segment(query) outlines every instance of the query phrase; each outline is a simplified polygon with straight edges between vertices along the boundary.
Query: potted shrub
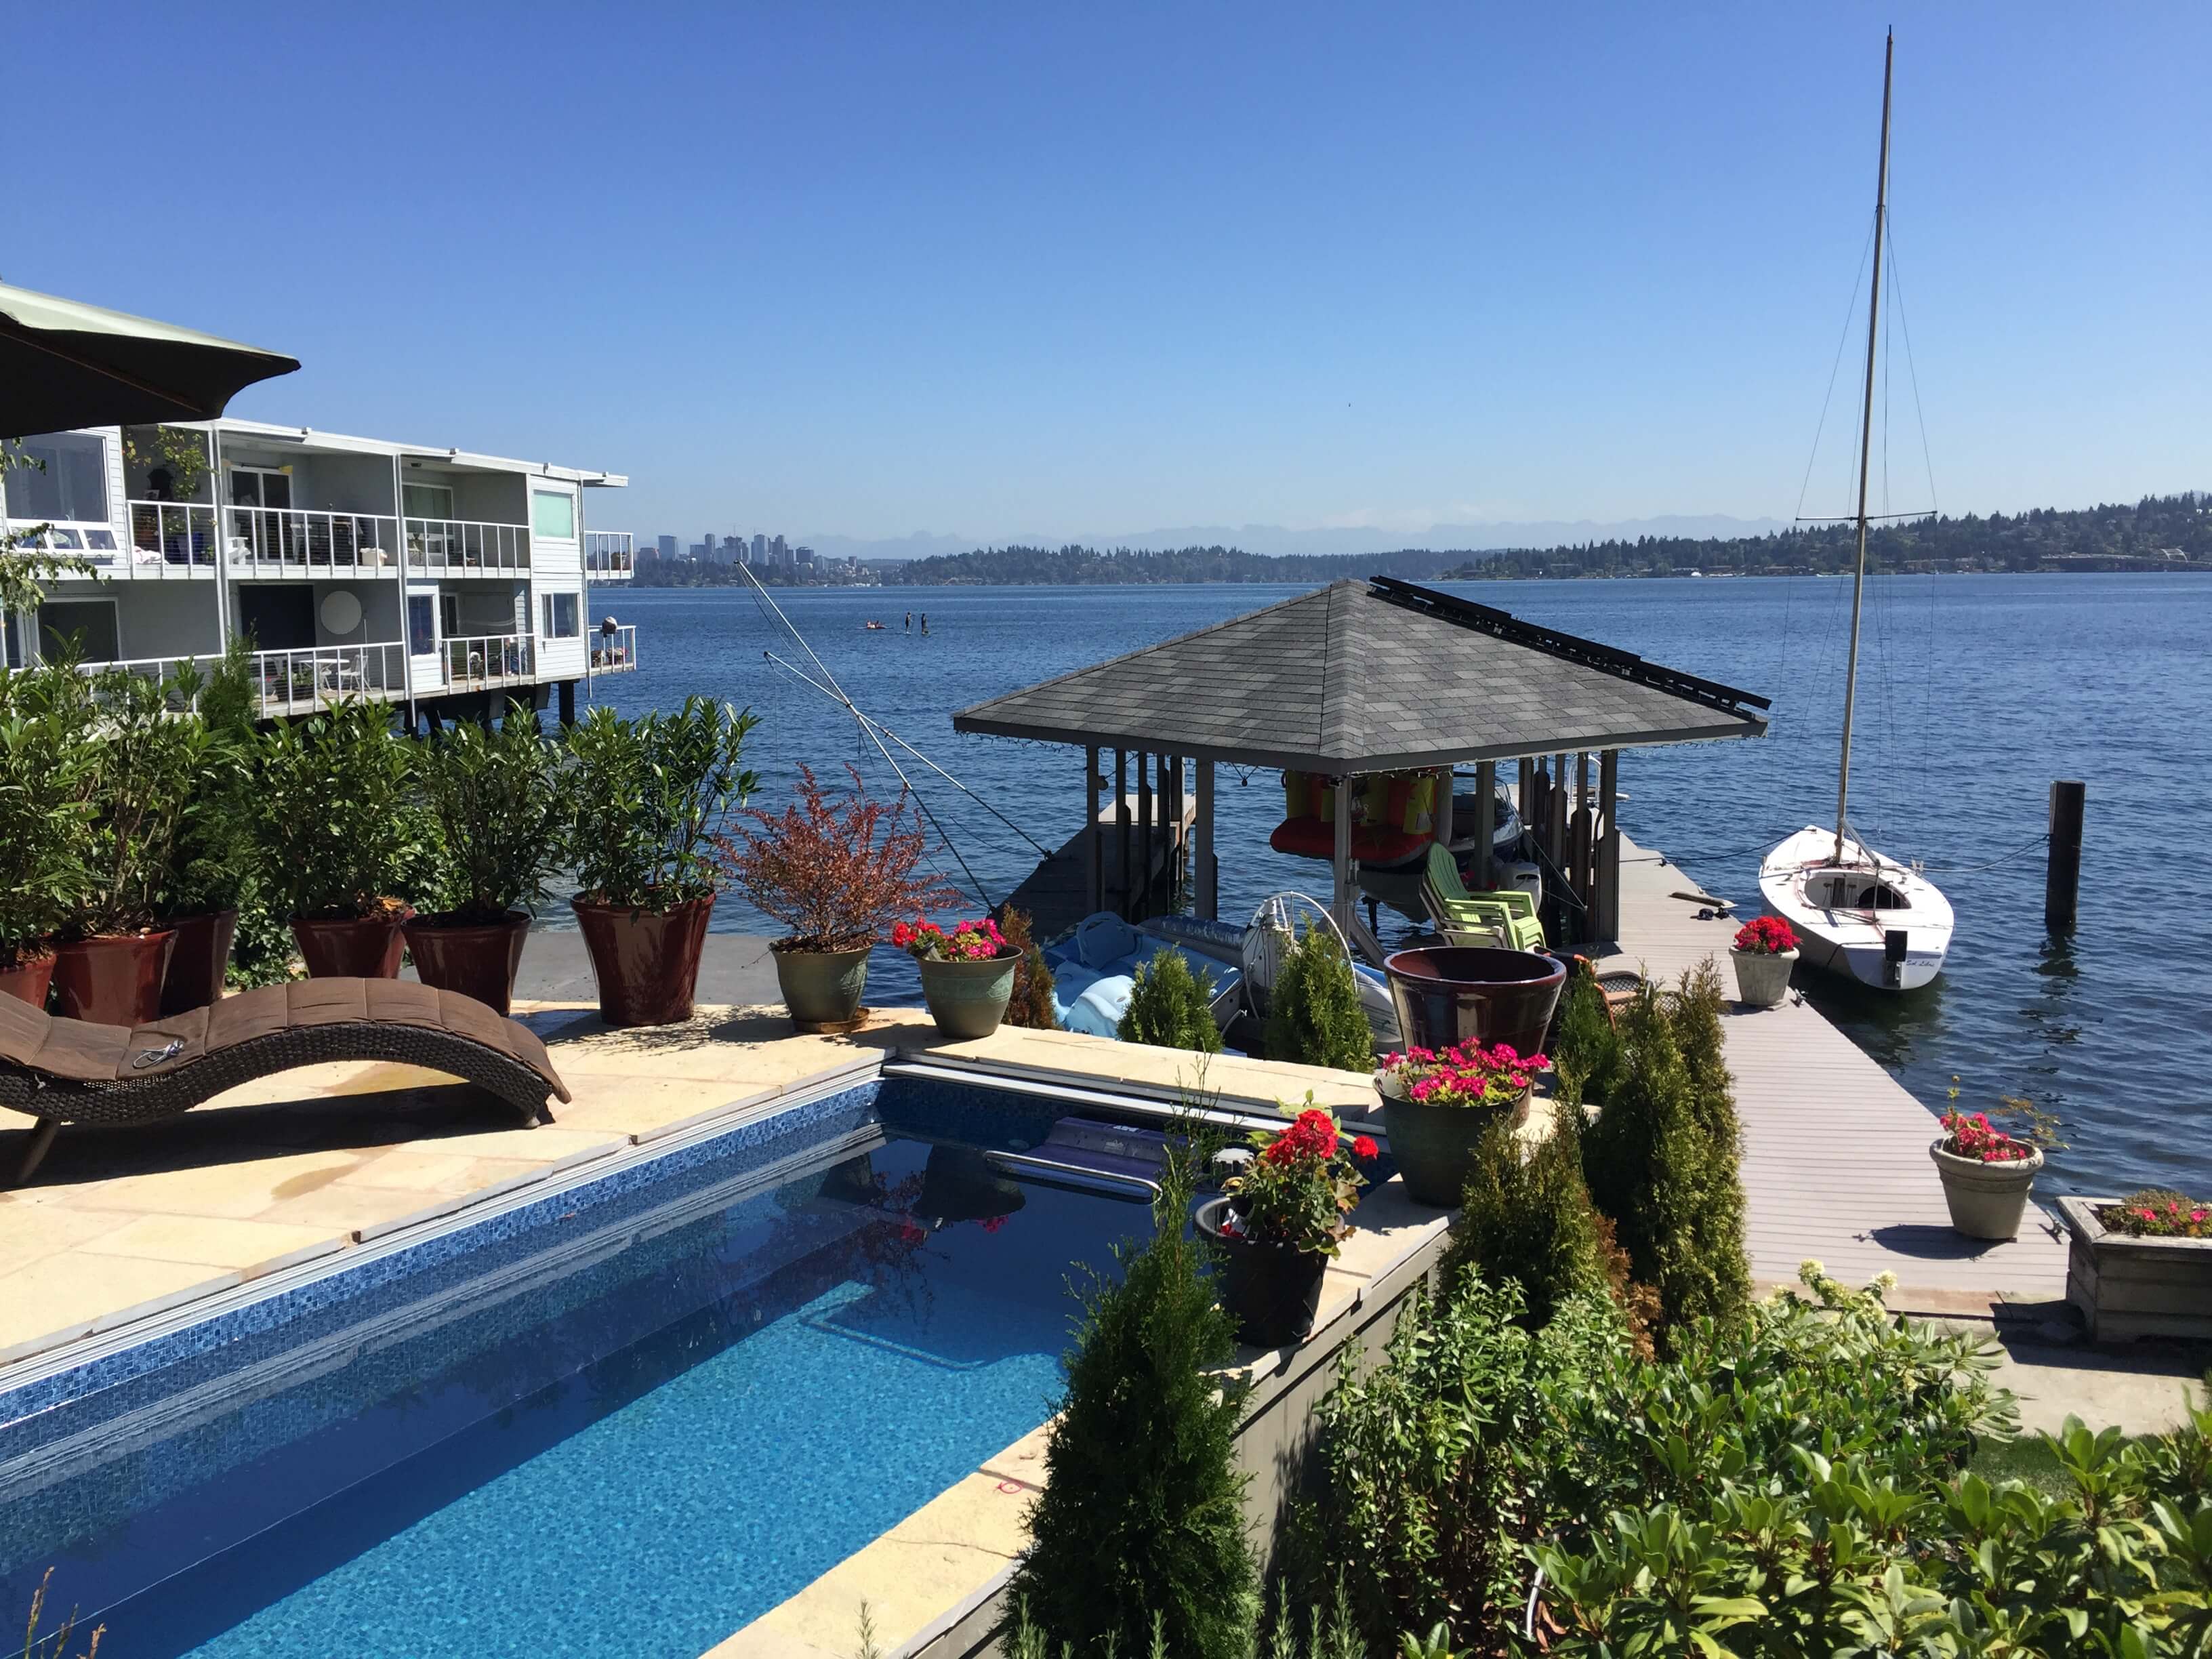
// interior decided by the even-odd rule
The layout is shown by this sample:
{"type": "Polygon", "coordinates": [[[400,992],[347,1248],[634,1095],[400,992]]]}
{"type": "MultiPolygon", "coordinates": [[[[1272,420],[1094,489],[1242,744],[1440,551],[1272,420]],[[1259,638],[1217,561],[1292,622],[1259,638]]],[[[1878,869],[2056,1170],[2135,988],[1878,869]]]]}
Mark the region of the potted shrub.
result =
{"type": "Polygon", "coordinates": [[[1310,924],[1298,931],[1282,962],[1270,1000],[1263,1044],[1268,1059],[1364,1073],[1372,1067],[1376,1055],[1372,1031],[1360,1000],[1352,959],[1335,931],[1322,924],[1310,924]]]}
{"type": "Polygon", "coordinates": [[[1346,1139],[1329,1112],[1310,1103],[1285,1130],[1250,1136],[1254,1153],[1224,1185],[1224,1196],[1200,1206],[1196,1224],[1223,1251],[1222,1304],[1237,1317],[1243,1340],[1258,1347],[1276,1348],[1297,1340],[1311,1331],[1326,1267],[1353,1227],[1346,1218],[1364,1182],[1353,1159],[1373,1159],[1378,1149],[1366,1136],[1346,1139]]]}
{"type": "Polygon", "coordinates": [[[1779,1006],[1786,998],[1792,971],[1798,957],[1797,939],[1790,923],[1780,916],[1763,915],[1747,922],[1735,934],[1729,954],[1739,989],[1739,1002],[1753,1008],[1767,1008],[1779,1006]]]}
{"type": "Polygon", "coordinates": [[[2202,1340],[2212,1340],[2212,1200],[2189,1198],[2172,1190],[2148,1189],[2118,1200],[2066,1196],[2058,1201],[2069,1238],[2068,1297],[2082,1313],[2092,1340],[2122,1341],[2148,1336],[2202,1340]]]}
{"type": "Polygon", "coordinates": [[[701,955],[716,893],[715,835],[734,803],[742,803],[757,781],[738,764],[744,741],[757,721],[726,704],[695,695],[674,713],[653,712],[632,720],[598,707],[570,731],[562,794],[567,807],[565,848],[580,887],[571,902],[598,980],[601,1017],[611,1025],[671,1024],[690,1018],[701,955]]]}
{"type": "Polygon", "coordinates": [[[414,774],[424,809],[435,823],[436,885],[443,908],[416,914],[401,928],[418,976],[423,983],[471,996],[504,1014],[510,1011],[515,979],[531,921],[559,856],[562,808],[555,750],[544,738],[535,711],[513,704],[496,732],[465,720],[413,749],[414,774]]]}
{"type": "Polygon", "coordinates": [[[426,829],[408,796],[409,744],[392,729],[389,711],[356,699],[295,724],[279,723],[258,744],[255,807],[258,849],[273,898],[286,915],[310,976],[396,977],[404,949],[400,926],[413,912],[394,892],[426,829]]]}
{"type": "Polygon", "coordinates": [[[53,988],[57,1011],[68,1018],[134,1026],[156,1019],[176,934],[155,922],[158,895],[169,875],[192,783],[205,764],[211,741],[204,722],[173,701],[171,684],[112,667],[79,678],[91,702],[86,787],[90,806],[85,854],[90,880],[82,904],[63,931],[54,955],[53,988]]]}
{"type": "Polygon", "coordinates": [[[1021,953],[1002,936],[995,921],[988,917],[960,921],[949,935],[933,921],[894,924],[890,941],[916,960],[926,1004],[941,1034],[957,1039],[979,1038],[994,1032],[1006,1012],[1021,953]]]}
{"type": "Polygon", "coordinates": [[[904,791],[890,804],[869,798],[856,769],[848,766],[852,787],[842,800],[832,800],[810,768],[801,764],[796,799],[780,813],[748,809],[736,834],[720,844],[724,866],[754,907],[790,931],[770,946],[779,984],[795,1026],[805,1033],[854,1030],[862,1019],[868,951],[892,920],[952,899],[952,890],[920,867],[928,843],[921,817],[904,791]]]}
{"type": "Polygon", "coordinates": [[[91,751],[77,716],[81,687],[57,683],[58,675],[75,680],[73,671],[45,666],[0,674],[0,995],[11,995],[42,1009],[46,1002],[54,962],[50,936],[76,913],[88,896],[91,876],[85,859],[91,804],[87,779],[91,751]]]}
{"type": "MultiPolygon", "coordinates": [[[[2017,1137],[1992,1124],[1987,1113],[1964,1114],[1953,1108],[1941,1118],[1943,1132],[1930,1145],[1930,1154],[1940,1176],[1954,1230],[1968,1238],[2003,1241],[2016,1237],[2035,1176],[2043,1167],[2045,1132],[2038,1121],[2029,1135],[2017,1137]]],[[[2026,1102],[2007,1100],[2006,1106],[2016,1112],[2027,1109],[2026,1102]]]]}
{"type": "Polygon", "coordinates": [[[194,708],[207,733],[185,792],[184,811],[156,904],[160,924],[176,934],[159,1005],[163,1018],[210,1005],[223,993],[240,908],[256,884],[253,818],[256,694],[250,640],[234,639],[222,661],[204,678],[190,662],[180,667],[172,684],[173,702],[194,708]]]}
{"type": "Polygon", "coordinates": [[[1417,1048],[1388,1056],[1376,1075],[1385,1127],[1397,1168],[1409,1196],[1440,1208],[1455,1206],[1477,1161],[1484,1134],[1501,1118],[1518,1125],[1527,1118],[1535,1076],[1550,1069],[1551,1061],[1542,1054],[1523,1056],[1505,1042],[1486,1046],[1473,1039],[1442,1051],[1417,1048]]]}

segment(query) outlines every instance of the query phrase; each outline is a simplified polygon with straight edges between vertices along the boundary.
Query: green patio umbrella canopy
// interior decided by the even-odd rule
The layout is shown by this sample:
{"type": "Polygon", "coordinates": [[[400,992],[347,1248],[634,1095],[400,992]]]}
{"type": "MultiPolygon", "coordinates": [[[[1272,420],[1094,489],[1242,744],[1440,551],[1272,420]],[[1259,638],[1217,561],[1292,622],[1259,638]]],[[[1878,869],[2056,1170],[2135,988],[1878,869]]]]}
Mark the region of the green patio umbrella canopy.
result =
{"type": "Polygon", "coordinates": [[[212,419],[246,386],[300,368],[296,359],[173,325],[0,283],[0,440],[87,426],[212,419]]]}

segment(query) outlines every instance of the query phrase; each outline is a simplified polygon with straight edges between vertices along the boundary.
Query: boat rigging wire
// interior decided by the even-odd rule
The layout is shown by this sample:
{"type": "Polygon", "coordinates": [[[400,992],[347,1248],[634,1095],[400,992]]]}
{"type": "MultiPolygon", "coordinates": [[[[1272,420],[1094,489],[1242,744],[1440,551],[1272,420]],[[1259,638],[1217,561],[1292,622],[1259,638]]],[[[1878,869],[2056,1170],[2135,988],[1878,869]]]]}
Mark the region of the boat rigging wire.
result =
{"type": "MultiPolygon", "coordinates": [[[[772,599],[748,566],[739,565],[755,594],[757,606],[765,606],[764,614],[770,614],[813,662],[841,703],[854,714],[862,731],[869,737],[937,834],[945,847],[969,879],[975,894],[987,909],[994,908],[988,892],[953,842],[943,824],[895,757],[799,631],[772,599]]],[[[764,653],[773,661],[773,653],[764,653]]]]}

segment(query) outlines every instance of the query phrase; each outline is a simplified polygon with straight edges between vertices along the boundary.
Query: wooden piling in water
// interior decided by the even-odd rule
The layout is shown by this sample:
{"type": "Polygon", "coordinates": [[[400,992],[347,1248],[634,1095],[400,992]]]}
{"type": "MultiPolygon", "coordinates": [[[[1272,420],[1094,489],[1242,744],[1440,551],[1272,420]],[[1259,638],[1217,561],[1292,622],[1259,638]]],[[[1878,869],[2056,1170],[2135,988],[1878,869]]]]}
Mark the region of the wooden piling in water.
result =
{"type": "Polygon", "coordinates": [[[2070,933],[2076,924],[2081,844],[2085,811],[2086,785],[2082,781],[2060,780],[2051,785],[2049,811],[2049,841],[2045,910],[2046,926],[2052,933],[2070,933]]]}

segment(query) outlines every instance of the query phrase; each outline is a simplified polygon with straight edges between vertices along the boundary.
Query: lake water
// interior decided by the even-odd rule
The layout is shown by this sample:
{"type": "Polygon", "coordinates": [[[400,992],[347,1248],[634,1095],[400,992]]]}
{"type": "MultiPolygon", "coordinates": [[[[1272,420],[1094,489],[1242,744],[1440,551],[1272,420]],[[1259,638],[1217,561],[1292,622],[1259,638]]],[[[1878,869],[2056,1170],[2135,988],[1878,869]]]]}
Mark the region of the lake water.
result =
{"type": "MultiPolygon", "coordinates": [[[[1954,1078],[1967,1106],[2021,1093],[2058,1112],[2071,1149],[2057,1156],[2046,1190],[2108,1190],[2156,1182],[2212,1192],[2212,860],[2175,837],[2212,817],[2212,581],[2184,575],[1881,577],[1869,581],[1853,781],[1853,824],[1891,856],[1922,859],[1958,909],[1958,929],[1943,976],[1926,992],[1888,998],[1809,975],[1817,1001],[1925,1103],[1940,1108],[1954,1078]],[[2041,920],[2047,787],[2059,776],[2087,781],[2081,927],[2070,941],[2051,941],[2041,920]]],[[[1773,697],[1767,739],[1626,752],[1621,764],[1624,827],[1720,893],[1755,908],[1758,858],[1785,832],[1832,819],[1850,582],[1811,578],[1491,583],[1462,589],[1492,605],[1773,697]]],[[[1293,586],[797,590],[776,596],[854,700],[1050,847],[1075,833],[1084,813],[1080,751],[952,732],[955,708],[1291,596],[1293,586]],[[928,614],[928,636],[901,629],[908,605],[928,614]]],[[[853,761],[872,785],[896,783],[840,708],[763,658],[797,653],[745,591],[599,590],[594,605],[639,626],[640,672],[599,683],[601,697],[628,713],[705,693],[750,707],[762,719],[750,750],[764,805],[781,805],[801,760],[823,771],[853,761]]],[[[1327,867],[1267,849],[1282,804],[1277,775],[1219,776],[1222,914],[1237,917],[1281,887],[1324,891],[1327,867]]],[[[1036,862],[1034,849],[950,787],[933,779],[923,791],[993,900],[1002,898],[1036,862]]],[[[870,985],[878,1001],[910,998],[914,977],[903,957],[879,951],[870,985]]],[[[763,931],[764,921],[728,894],[716,909],[719,930],[763,931]]]]}

